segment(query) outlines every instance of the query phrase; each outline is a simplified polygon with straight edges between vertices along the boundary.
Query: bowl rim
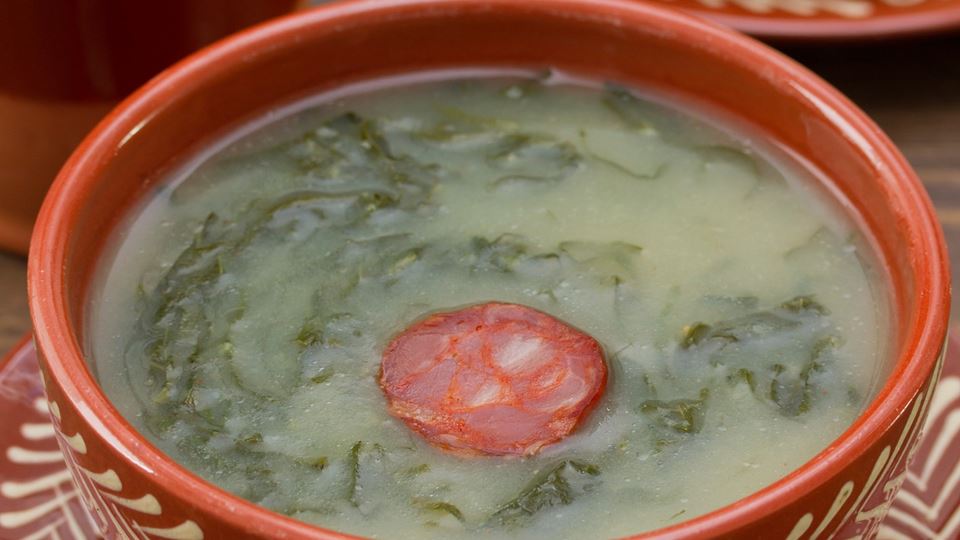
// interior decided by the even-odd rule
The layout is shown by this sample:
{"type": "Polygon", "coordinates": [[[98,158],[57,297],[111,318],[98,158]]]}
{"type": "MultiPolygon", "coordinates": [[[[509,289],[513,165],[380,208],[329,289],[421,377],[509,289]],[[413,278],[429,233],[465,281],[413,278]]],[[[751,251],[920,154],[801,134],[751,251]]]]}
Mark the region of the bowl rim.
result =
{"type": "MultiPolygon", "coordinates": [[[[90,189],[97,184],[97,172],[125,142],[149,120],[151,113],[172,97],[186,94],[262,48],[283,46],[299,33],[336,24],[346,18],[385,17],[400,11],[418,9],[431,13],[478,5],[470,0],[356,0],[325,5],[255,26],[198,51],[157,76],[114,109],[82,142],[57,176],[43,204],[32,239],[28,267],[28,295],[37,346],[49,372],[85,423],[92,426],[104,443],[173,494],[189,493],[193,504],[216,518],[257,534],[311,538],[341,539],[357,537],[312,526],[248,502],[206,481],[170,459],[135,430],[106,397],[87,366],[83,349],[71,327],[65,276],[71,225],[90,189]]],[[[778,84],[791,87],[796,98],[813,104],[831,124],[839,125],[852,143],[888,172],[890,191],[910,209],[910,254],[927,262],[917,277],[916,297],[921,298],[914,320],[904,336],[905,347],[888,380],[854,423],[828,447],[782,479],[726,506],[675,525],[638,534],[630,538],[689,538],[728,533],[809,493],[875,444],[925,383],[944,344],[949,313],[949,278],[944,240],[926,192],[900,152],[865,114],[822,79],[787,57],[750,38],[715,24],[663,7],[627,0],[540,0],[528,3],[511,0],[484,0],[483,7],[493,10],[538,10],[548,14],[595,19],[598,13],[617,23],[657,24],[673,33],[673,40],[688,38],[714,47],[728,61],[764,69],[780,78],[778,84]]]]}
{"type": "Polygon", "coordinates": [[[933,9],[916,10],[904,6],[904,11],[871,16],[860,19],[851,19],[838,16],[811,18],[776,12],[758,14],[723,11],[697,5],[684,5],[681,10],[715,21],[755,37],[780,43],[868,42],[872,40],[897,39],[935,35],[952,31],[960,28],[960,1],[952,0],[933,9]]]}

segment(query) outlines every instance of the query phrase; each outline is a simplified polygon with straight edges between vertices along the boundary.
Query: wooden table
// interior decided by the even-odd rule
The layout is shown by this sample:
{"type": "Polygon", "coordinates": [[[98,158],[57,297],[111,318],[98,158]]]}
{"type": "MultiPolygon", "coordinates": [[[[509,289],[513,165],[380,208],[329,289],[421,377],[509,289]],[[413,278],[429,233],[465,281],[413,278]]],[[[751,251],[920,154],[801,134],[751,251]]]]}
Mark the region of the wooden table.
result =
{"type": "MultiPolygon", "coordinates": [[[[933,198],[951,248],[954,283],[960,276],[960,35],[948,37],[860,45],[792,46],[783,50],[830,81],[873,117],[898,145],[916,169],[933,198]]],[[[25,284],[26,263],[22,257],[0,254],[0,349],[7,351],[30,327],[26,301],[25,284]]]]}

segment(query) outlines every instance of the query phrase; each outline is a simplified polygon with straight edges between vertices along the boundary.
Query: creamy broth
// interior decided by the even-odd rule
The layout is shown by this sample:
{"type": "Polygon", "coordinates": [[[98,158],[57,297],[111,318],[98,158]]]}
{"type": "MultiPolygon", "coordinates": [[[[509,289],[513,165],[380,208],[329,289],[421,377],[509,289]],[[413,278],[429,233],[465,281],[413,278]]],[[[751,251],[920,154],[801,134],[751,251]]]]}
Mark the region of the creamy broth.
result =
{"type": "Polygon", "coordinates": [[[334,530],[381,538],[614,538],[676,523],[732,502],[786,475],[819,452],[851,424],[875,390],[889,328],[883,282],[867,245],[840,211],[825,202],[805,169],[774,149],[613,85],[594,85],[550,74],[544,78],[491,77],[403,84],[310,101],[234,137],[169,177],[116,238],[92,299],[89,349],[102,385],[122,413],[162,450],[209,481],[268,508],[334,530]],[[378,378],[382,351],[392,337],[428,314],[491,301],[528,305],[587,333],[603,345],[609,376],[604,395],[573,434],[530,457],[465,456],[434,447],[390,414],[378,378]]]}

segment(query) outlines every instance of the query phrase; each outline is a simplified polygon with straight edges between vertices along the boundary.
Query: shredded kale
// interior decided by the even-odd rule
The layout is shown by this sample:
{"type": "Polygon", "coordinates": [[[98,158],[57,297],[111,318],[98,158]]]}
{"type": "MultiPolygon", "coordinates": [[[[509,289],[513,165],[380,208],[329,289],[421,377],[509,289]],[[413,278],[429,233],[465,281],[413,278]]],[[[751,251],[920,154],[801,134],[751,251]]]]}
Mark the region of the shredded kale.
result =
{"type": "Polygon", "coordinates": [[[830,312],[825,307],[810,296],[799,296],[784,302],[780,306],[780,308],[790,312],[799,314],[814,313],[821,315],[829,315],[830,312]]]}
{"type": "Polygon", "coordinates": [[[550,183],[563,180],[579,169],[583,161],[583,156],[574,145],[548,134],[524,131],[513,123],[505,120],[473,115],[458,109],[445,108],[441,111],[446,119],[415,134],[413,138],[449,152],[472,155],[500,173],[492,180],[491,187],[500,188],[520,183],[550,183]]]}
{"type": "Polygon", "coordinates": [[[360,470],[360,456],[364,446],[363,441],[357,441],[351,448],[347,458],[348,470],[348,480],[346,488],[346,499],[355,507],[359,507],[359,498],[361,487],[359,484],[360,470]]]}
{"type": "Polygon", "coordinates": [[[604,106],[618,117],[624,125],[637,131],[648,132],[654,129],[647,119],[643,107],[643,102],[633,95],[628,89],[613,83],[607,83],[605,86],[605,95],[602,102],[604,106]]]}
{"type": "Polygon", "coordinates": [[[560,141],[546,135],[523,133],[514,133],[505,136],[496,146],[487,153],[486,160],[493,167],[506,173],[495,180],[494,185],[499,186],[520,181],[537,182],[562,180],[576,170],[582,162],[582,157],[575,147],[569,143],[560,141]]]}
{"type": "Polygon", "coordinates": [[[706,399],[709,393],[704,389],[698,399],[681,399],[669,401],[647,400],[641,404],[640,411],[659,427],[671,430],[678,433],[693,434],[700,432],[704,423],[706,399]]]}
{"type": "Polygon", "coordinates": [[[427,463],[424,463],[414,466],[400,472],[400,476],[411,477],[418,476],[425,473],[430,471],[430,467],[427,463]]]}
{"type": "MultiPolygon", "coordinates": [[[[271,476],[256,465],[266,460],[294,460],[266,454],[260,433],[236,436],[232,447],[217,442],[218,452],[197,451],[216,438],[224,438],[225,420],[262,407],[281,397],[263,388],[251,388],[237,368],[234,327],[245,316],[248,301],[243,288],[229,273],[246,263],[261,244],[272,245],[309,231],[320,232],[333,226],[347,231],[359,228],[383,210],[413,212],[429,208],[431,195],[442,172],[435,164],[421,162],[395,151],[380,123],[349,112],[329,120],[316,129],[257,154],[258,158],[281,164],[288,163],[298,172],[299,187],[279,196],[253,199],[231,215],[209,213],[185,248],[153,286],[138,286],[136,336],[126,351],[127,373],[143,373],[143,383],[131,384],[144,406],[146,427],[158,435],[173,429],[185,433],[177,444],[211,470],[237,470],[248,474],[249,498],[257,500],[267,494],[271,476]]],[[[301,384],[322,384],[334,373],[328,367],[305,366],[315,347],[335,347],[356,332],[342,314],[330,309],[364,279],[393,279],[418,262],[423,249],[408,238],[388,237],[349,242],[332,255],[343,263],[324,280],[324,288],[314,294],[309,315],[292,332],[289,343],[302,364],[301,384]]]]}
{"type": "Polygon", "coordinates": [[[585,153],[590,159],[635,179],[646,181],[659,179],[668,169],[667,164],[661,164],[651,172],[641,172],[633,170],[618,162],[604,157],[592,152],[585,153]]]}
{"type": "Polygon", "coordinates": [[[452,516],[456,519],[461,522],[465,521],[464,515],[457,506],[446,502],[438,501],[430,501],[418,500],[414,503],[419,507],[421,511],[432,512],[436,512],[448,514],[452,516]]]}
{"type": "Polygon", "coordinates": [[[351,447],[346,459],[347,471],[348,475],[343,497],[353,506],[359,509],[363,504],[363,479],[371,472],[364,472],[369,470],[369,466],[375,464],[384,458],[386,454],[384,447],[377,443],[369,444],[362,441],[357,441],[351,447]]]}
{"type": "Polygon", "coordinates": [[[775,309],[759,311],[734,319],[719,322],[712,325],[701,322],[694,323],[683,328],[680,343],[682,348],[686,349],[696,346],[702,346],[712,342],[721,347],[728,344],[762,337],[799,328],[803,323],[802,317],[818,317],[826,315],[830,312],[810,296],[799,296],[784,302],[775,309]]]}
{"type": "Polygon", "coordinates": [[[326,370],[321,373],[317,375],[311,377],[310,380],[313,384],[321,384],[328,381],[332,377],[333,373],[332,370],[326,370]]]}
{"type": "Polygon", "coordinates": [[[318,471],[322,471],[326,469],[328,465],[328,458],[325,456],[321,456],[316,458],[305,460],[300,460],[300,462],[305,464],[314,469],[318,471]]]}
{"type": "Polygon", "coordinates": [[[721,336],[716,334],[711,326],[702,322],[698,322],[691,325],[685,326],[682,330],[682,334],[680,342],[680,346],[685,349],[699,344],[705,340],[719,338],[735,341],[734,336],[721,336]]]}
{"type": "Polygon", "coordinates": [[[493,271],[506,273],[513,271],[513,267],[520,258],[526,254],[529,249],[522,236],[511,234],[504,234],[492,240],[481,237],[473,237],[470,241],[470,266],[475,271],[493,271]]]}
{"type": "Polygon", "coordinates": [[[746,383],[750,390],[756,392],[756,383],[754,374],[752,370],[744,368],[740,368],[733,373],[729,375],[727,379],[730,384],[737,384],[741,382],[746,383]]]}
{"type": "Polygon", "coordinates": [[[786,417],[795,417],[808,411],[812,405],[818,386],[816,375],[824,370],[832,352],[842,344],[837,336],[827,332],[823,320],[831,311],[811,296],[796,296],[771,309],[756,311],[736,318],[709,324],[699,322],[683,327],[679,342],[680,349],[705,356],[714,364],[726,366],[729,370],[727,381],[733,385],[745,382],[757,398],[774,406],[786,417]],[[762,357],[771,359],[764,365],[749,361],[757,355],[744,352],[760,343],[766,343],[762,357]],[[787,336],[805,336],[802,341],[787,336]]]}
{"type": "Polygon", "coordinates": [[[624,278],[633,277],[636,272],[633,258],[642,251],[641,246],[619,241],[609,242],[571,241],[564,241],[559,244],[559,250],[597,275],[608,279],[615,278],[622,282],[624,278]]]}
{"type": "Polygon", "coordinates": [[[491,517],[492,521],[500,525],[515,526],[522,524],[526,519],[544,509],[561,505],[569,505],[580,495],[592,490],[596,482],[592,477],[597,477],[601,474],[599,468],[591,464],[574,460],[564,460],[539,475],[513,499],[499,508],[491,517]]]}
{"type": "Polygon", "coordinates": [[[769,393],[770,398],[779,408],[782,414],[789,417],[797,416],[809,410],[816,390],[816,384],[812,379],[824,370],[826,358],[843,342],[836,335],[828,335],[817,341],[812,348],[809,360],[797,372],[781,364],[776,364],[772,367],[773,373],[769,393]]]}

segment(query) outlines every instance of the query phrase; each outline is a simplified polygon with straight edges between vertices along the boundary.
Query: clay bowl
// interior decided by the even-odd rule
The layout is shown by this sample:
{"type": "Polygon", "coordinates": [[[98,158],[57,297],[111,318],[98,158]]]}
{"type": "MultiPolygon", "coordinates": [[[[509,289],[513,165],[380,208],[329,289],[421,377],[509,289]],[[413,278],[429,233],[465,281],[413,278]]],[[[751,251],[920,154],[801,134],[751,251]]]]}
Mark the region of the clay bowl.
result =
{"type": "Polygon", "coordinates": [[[722,111],[764,134],[822,171],[828,189],[872,236],[890,275],[895,322],[888,381],[855,424],[818,456],[775,484],[720,510],[644,536],[652,538],[799,538],[866,535],[875,530],[903,477],[926,413],[942,359],[948,319],[949,285],[944,243],[927,196],[903,157],[868,118],[835,90],[803,68],[761,44],[714,25],[665,9],[630,1],[596,0],[487,1],[445,0],[371,1],[330,5],[253,28],[190,57],[148,84],[114,110],[79,147],[58,177],[43,206],[30,253],[29,280],[30,306],[54,421],[70,467],[98,521],[113,536],[180,538],[345,538],[259,508],[210,485],[173,462],[140,436],[110,403],[91,374],[83,347],[90,281],[105,239],[126,211],[150,190],[157,170],[215,134],[260,111],[309,93],[373,76],[433,68],[476,66],[553,66],[601,79],[611,79],[651,88],[722,111]]]}
{"type": "Polygon", "coordinates": [[[125,96],[166,67],[195,50],[240,29],[292,10],[295,0],[208,0],[201,2],[178,0],[150,4],[137,2],[89,2],[81,0],[54,0],[46,2],[0,2],[0,181],[0,249],[26,254],[33,224],[45,194],[60,167],[89,130],[125,96]]]}

